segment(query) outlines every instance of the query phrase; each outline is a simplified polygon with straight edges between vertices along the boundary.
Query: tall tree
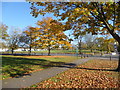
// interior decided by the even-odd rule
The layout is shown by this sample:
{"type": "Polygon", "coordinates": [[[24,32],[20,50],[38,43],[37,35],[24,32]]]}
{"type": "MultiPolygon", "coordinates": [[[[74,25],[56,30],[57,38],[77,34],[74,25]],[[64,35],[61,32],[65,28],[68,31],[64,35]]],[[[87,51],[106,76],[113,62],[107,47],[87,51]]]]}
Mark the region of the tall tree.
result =
{"type": "Polygon", "coordinates": [[[110,53],[111,51],[115,51],[114,48],[115,39],[113,38],[106,38],[104,41],[105,46],[104,44],[105,48],[106,52],[107,50],[107,53],[110,53]]]}
{"type": "Polygon", "coordinates": [[[101,37],[99,37],[95,39],[96,47],[97,49],[101,51],[101,55],[102,53],[102,51],[107,51],[107,54],[111,52],[111,51],[115,51],[114,47],[115,39],[113,38],[101,37]]]}
{"type": "Polygon", "coordinates": [[[7,32],[8,26],[7,26],[4,24],[0,23],[0,37],[1,39],[6,40],[9,36],[7,32]]]}
{"type": "Polygon", "coordinates": [[[8,47],[12,54],[14,54],[14,50],[18,48],[19,46],[19,39],[20,35],[17,30],[14,30],[11,35],[9,35],[8,43],[8,47]]]}
{"type": "Polygon", "coordinates": [[[99,37],[95,39],[96,49],[100,51],[101,51],[101,55],[102,55],[104,50],[105,50],[106,46],[104,41],[106,40],[102,37],[99,37]]]}
{"type": "Polygon", "coordinates": [[[37,24],[39,26],[40,30],[39,29],[40,34],[39,32],[39,38],[41,39],[38,39],[38,42],[41,42],[38,44],[42,45],[43,48],[47,48],[48,52],[48,55],[50,55],[51,48],[55,47],[56,45],[59,46],[60,44],[65,47],[65,45],[68,46],[70,46],[70,44],[71,43],[67,42],[66,38],[67,40],[67,36],[63,33],[64,27],[65,26],[61,24],[63,23],[57,22],[59,21],[54,20],[50,17],[46,18],[42,18],[44,19],[42,21],[38,21],[37,24]]]}
{"type": "Polygon", "coordinates": [[[29,55],[31,55],[31,52],[32,48],[36,46],[36,39],[38,38],[37,34],[38,36],[38,32],[39,28],[35,27],[28,26],[30,27],[26,28],[28,29],[24,31],[23,34],[23,35],[20,40],[23,44],[28,46],[29,50],[29,55]],[[25,40],[24,41],[24,39],[25,39],[25,40]]]}
{"type": "Polygon", "coordinates": [[[94,48],[95,50],[95,42],[96,36],[94,36],[90,34],[86,34],[84,38],[84,40],[87,46],[87,49],[91,50],[92,53],[94,48]]]}
{"type": "MultiPolygon", "coordinates": [[[[45,12],[53,12],[55,16],[57,16],[61,17],[61,20],[63,20],[67,19],[66,24],[66,29],[70,29],[74,27],[71,26],[77,22],[80,22],[79,26],[82,25],[86,25],[87,28],[86,29],[87,32],[92,32],[92,34],[111,34],[113,37],[118,43],[120,46],[120,37],[118,33],[120,30],[120,11],[119,13],[120,7],[120,1],[116,2],[31,2],[32,5],[31,8],[32,11],[31,14],[36,17],[40,14],[43,15],[47,13],[45,12]],[[44,7],[40,9],[36,6],[41,6],[44,7]]],[[[119,58],[119,62],[117,70],[120,71],[120,60],[119,58]]],[[[30,0],[26,0],[28,1],[30,0]]]]}
{"type": "Polygon", "coordinates": [[[82,41],[85,34],[84,32],[81,32],[79,28],[76,28],[78,29],[73,32],[74,38],[75,39],[78,41],[78,46],[79,54],[82,54],[82,41]],[[78,31],[77,32],[77,30],[78,30],[78,31]]]}
{"type": "Polygon", "coordinates": [[[28,35],[24,32],[22,32],[21,36],[20,34],[19,43],[20,41],[19,47],[24,49],[25,52],[27,48],[28,50],[29,46],[29,41],[30,39],[28,35]]]}
{"type": "Polygon", "coordinates": [[[8,28],[8,26],[4,25],[6,24],[0,23],[0,35],[1,43],[0,41],[1,46],[0,44],[1,48],[6,48],[7,46],[6,45],[6,41],[7,41],[9,36],[7,32],[8,28]]]}

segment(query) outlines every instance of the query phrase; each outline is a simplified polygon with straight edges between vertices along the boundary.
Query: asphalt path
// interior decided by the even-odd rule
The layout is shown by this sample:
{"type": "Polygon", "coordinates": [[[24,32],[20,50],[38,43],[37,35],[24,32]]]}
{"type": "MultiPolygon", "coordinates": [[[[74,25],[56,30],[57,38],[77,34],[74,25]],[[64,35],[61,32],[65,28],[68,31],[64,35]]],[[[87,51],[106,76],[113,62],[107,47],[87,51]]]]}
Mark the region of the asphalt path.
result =
{"type": "MultiPolygon", "coordinates": [[[[98,55],[95,56],[79,55],[80,58],[80,56],[84,57],[88,57],[89,58],[85,58],[73,61],[74,62],[67,63],[61,66],[52,67],[47,69],[42,70],[37,72],[34,72],[28,75],[21,77],[15,78],[11,78],[2,80],[2,86],[3,90],[7,88],[17,88],[15,89],[20,88],[28,87],[32,85],[40,82],[56,75],[67,70],[83,63],[87,62],[89,60],[98,59],[105,60],[103,59],[110,60],[118,60],[118,56],[98,56],[100,55],[96,56],[98,55]]],[[[65,54],[68,56],[72,56],[74,54],[65,54]]],[[[58,55],[64,55],[62,54],[56,54],[58,55]]],[[[55,54],[51,54],[54,55],[55,55],[55,54]]],[[[75,54],[74,55],[75,57],[75,54]]]]}
{"type": "Polygon", "coordinates": [[[29,75],[17,78],[11,78],[2,80],[2,86],[3,90],[6,88],[21,88],[28,87],[32,85],[40,82],[56,75],[69,69],[75,67],[75,66],[83,63],[89,61],[87,60],[92,60],[93,59],[91,56],[90,58],[86,58],[73,61],[74,62],[67,63],[61,66],[52,67],[47,69],[42,70],[37,72],[32,73],[29,75]]]}

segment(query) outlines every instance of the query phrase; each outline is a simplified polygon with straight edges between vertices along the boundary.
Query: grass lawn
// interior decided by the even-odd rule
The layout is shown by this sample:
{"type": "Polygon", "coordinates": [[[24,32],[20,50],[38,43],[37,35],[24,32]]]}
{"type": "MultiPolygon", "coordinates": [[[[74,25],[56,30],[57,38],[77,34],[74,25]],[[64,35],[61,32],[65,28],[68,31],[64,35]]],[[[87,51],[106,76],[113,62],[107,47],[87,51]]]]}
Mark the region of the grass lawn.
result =
{"type": "MultiPolygon", "coordinates": [[[[51,50],[51,53],[55,53],[62,54],[66,53],[67,54],[75,54],[76,52],[76,50],[51,50]]],[[[48,53],[48,51],[46,50],[42,51],[32,51],[32,53],[40,53],[40,54],[44,53],[48,53]]],[[[82,53],[91,54],[91,51],[89,50],[82,50],[82,53]]],[[[27,54],[29,52],[27,51],[16,51],[13,53],[23,53],[27,54]]],[[[93,52],[99,53],[101,51],[97,51],[93,50],[93,52]]],[[[7,53],[12,53],[10,52],[3,52],[4,54],[7,53]]]]}
{"type": "MultiPolygon", "coordinates": [[[[60,54],[67,53],[72,54],[76,53],[76,50],[51,50],[51,53],[62,53],[60,54]]],[[[40,51],[32,51],[32,53],[48,53],[48,50],[42,50],[40,51]]],[[[27,55],[28,51],[16,51],[13,53],[26,53],[27,55]]],[[[2,52],[5,53],[12,53],[10,52],[2,52]]]]}
{"type": "Polygon", "coordinates": [[[71,69],[64,72],[60,74],[59,74],[56,76],[37,84],[31,86],[31,88],[118,88],[118,80],[120,77],[120,73],[113,71],[111,71],[117,67],[117,61],[101,60],[92,60],[90,61],[89,61],[83,64],[71,69]]]}
{"type": "Polygon", "coordinates": [[[3,79],[11,77],[15,77],[22,76],[26,74],[28,74],[32,72],[41,70],[47,68],[61,65],[62,64],[73,61],[74,60],[78,59],[78,57],[70,56],[17,56],[7,55],[3,55],[2,58],[2,77],[3,79]]]}

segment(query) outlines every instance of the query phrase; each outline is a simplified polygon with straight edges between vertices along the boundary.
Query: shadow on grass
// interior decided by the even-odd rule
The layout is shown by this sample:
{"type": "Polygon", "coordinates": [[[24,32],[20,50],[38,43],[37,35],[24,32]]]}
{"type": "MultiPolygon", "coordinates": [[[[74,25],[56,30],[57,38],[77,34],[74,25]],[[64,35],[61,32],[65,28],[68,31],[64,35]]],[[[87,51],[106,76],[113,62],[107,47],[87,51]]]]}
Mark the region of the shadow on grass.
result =
{"type": "Polygon", "coordinates": [[[2,57],[2,68],[3,66],[2,70],[3,76],[8,75],[8,77],[20,77],[28,75],[30,75],[30,74],[29,72],[34,70],[37,69],[45,69],[51,67],[55,67],[66,68],[70,68],[83,69],[90,70],[105,71],[115,71],[117,70],[107,69],[98,69],[88,68],[80,67],[76,67],[76,64],[72,63],[58,62],[49,61],[44,59],[37,59],[25,58],[9,57],[2,57]],[[35,67],[34,69],[32,68],[35,67]]]}
{"type": "Polygon", "coordinates": [[[2,60],[2,65],[3,69],[2,70],[3,76],[8,75],[8,77],[19,77],[27,75],[30,75],[29,71],[32,71],[36,69],[43,69],[51,67],[62,67],[62,65],[67,65],[66,68],[69,66],[72,67],[70,66],[75,66],[75,64],[62,62],[56,62],[50,61],[43,59],[38,59],[24,58],[10,57],[4,57],[3,55],[2,60]],[[35,69],[32,68],[35,67],[35,69]]]}
{"type": "Polygon", "coordinates": [[[47,55],[47,53],[33,53],[30,55],[27,53],[16,53],[12,54],[8,53],[4,53],[0,54],[1,55],[7,55],[20,56],[40,56],[47,55]]]}
{"type": "Polygon", "coordinates": [[[115,69],[97,69],[89,68],[79,67],[75,67],[73,68],[79,69],[83,69],[90,70],[103,71],[112,71],[117,72],[117,70],[115,69]]]}
{"type": "Polygon", "coordinates": [[[98,69],[88,68],[80,67],[76,67],[76,64],[68,63],[69,64],[64,64],[60,66],[58,66],[56,67],[68,68],[81,69],[91,70],[102,71],[111,71],[118,72],[117,69],[98,69]]]}

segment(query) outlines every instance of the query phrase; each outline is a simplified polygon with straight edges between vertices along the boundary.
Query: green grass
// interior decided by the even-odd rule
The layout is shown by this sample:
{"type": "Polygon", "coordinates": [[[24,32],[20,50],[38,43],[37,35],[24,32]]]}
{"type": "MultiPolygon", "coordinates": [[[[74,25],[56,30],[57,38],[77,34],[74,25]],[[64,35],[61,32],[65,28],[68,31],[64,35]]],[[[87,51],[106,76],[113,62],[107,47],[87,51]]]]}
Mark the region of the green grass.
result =
{"type": "MultiPolygon", "coordinates": [[[[51,53],[63,53],[61,54],[66,53],[76,53],[76,50],[51,50],[51,53]]],[[[42,51],[32,51],[32,53],[48,53],[48,51],[46,50],[42,51]]],[[[28,53],[28,51],[16,51],[13,53],[28,53]]],[[[2,52],[5,53],[12,53],[10,52],[2,52]]]]}
{"type": "Polygon", "coordinates": [[[29,74],[30,72],[37,71],[51,67],[53,67],[61,65],[65,63],[70,62],[79,58],[72,56],[17,56],[7,55],[3,55],[2,58],[2,78],[4,79],[10,77],[15,77],[22,76],[26,74],[29,74]]]}
{"type": "MultiPolygon", "coordinates": [[[[56,53],[61,54],[59,53],[63,54],[65,53],[68,54],[75,54],[76,52],[76,50],[51,50],[51,53],[56,53]]],[[[44,51],[32,51],[32,53],[42,53],[40,54],[44,53],[48,53],[48,51],[46,50],[44,51]]],[[[89,50],[82,50],[82,53],[90,54],[92,52],[89,50]]],[[[13,53],[23,53],[27,54],[29,52],[27,51],[16,51],[13,53]]],[[[100,53],[100,51],[97,51],[93,50],[93,52],[98,53],[100,53]]],[[[12,53],[10,52],[2,52],[5,53],[12,53]]]]}

